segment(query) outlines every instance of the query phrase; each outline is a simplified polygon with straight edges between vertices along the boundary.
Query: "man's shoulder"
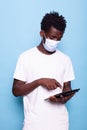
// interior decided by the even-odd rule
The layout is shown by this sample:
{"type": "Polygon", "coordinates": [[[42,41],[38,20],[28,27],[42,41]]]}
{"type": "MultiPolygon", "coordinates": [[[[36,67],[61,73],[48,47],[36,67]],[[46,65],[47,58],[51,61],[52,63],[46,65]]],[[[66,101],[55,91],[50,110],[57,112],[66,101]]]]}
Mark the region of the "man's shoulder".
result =
{"type": "Polygon", "coordinates": [[[34,48],[31,48],[21,53],[18,58],[20,61],[25,62],[33,58],[31,57],[34,56],[36,51],[36,47],[32,47],[34,48]]]}
{"type": "Polygon", "coordinates": [[[30,55],[33,55],[31,54],[35,52],[36,47],[32,47],[34,48],[31,48],[25,51],[20,54],[20,57],[26,57],[30,55]]]}
{"type": "Polygon", "coordinates": [[[59,50],[56,51],[57,53],[60,57],[61,58],[69,59],[68,58],[70,57],[68,55],[59,50]]]}

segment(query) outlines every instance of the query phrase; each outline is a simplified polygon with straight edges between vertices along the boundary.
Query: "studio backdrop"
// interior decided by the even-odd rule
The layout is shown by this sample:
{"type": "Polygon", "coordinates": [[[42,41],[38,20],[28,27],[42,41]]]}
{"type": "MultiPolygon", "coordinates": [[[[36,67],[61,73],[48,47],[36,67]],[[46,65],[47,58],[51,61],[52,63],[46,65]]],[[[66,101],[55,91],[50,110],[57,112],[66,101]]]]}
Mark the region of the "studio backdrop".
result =
{"type": "Polygon", "coordinates": [[[23,110],[23,106],[22,97],[14,97],[12,93],[13,74],[16,66],[17,60],[19,56],[23,51],[27,50],[32,47],[38,45],[40,42],[41,38],[39,34],[40,30],[40,24],[41,20],[45,13],[52,11],[56,11],[63,15],[67,21],[67,27],[65,31],[65,33],[59,45],[59,49],[70,56],[74,67],[75,75],[76,79],[72,81],[72,88],[80,88],[80,91],[69,101],[68,101],[66,105],[69,113],[70,129],[71,130],[87,130],[87,123],[86,119],[87,111],[87,100],[86,102],[87,96],[87,64],[86,66],[87,60],[87,56],[86,58],[87,52],[87,13],[86,15],[87,9],[87,4],[86,0],[31,0],[33,1],[25,0],[0,0],[0,130],[22,130],[23,124],[23,117],[24,119],[23,110]]]}

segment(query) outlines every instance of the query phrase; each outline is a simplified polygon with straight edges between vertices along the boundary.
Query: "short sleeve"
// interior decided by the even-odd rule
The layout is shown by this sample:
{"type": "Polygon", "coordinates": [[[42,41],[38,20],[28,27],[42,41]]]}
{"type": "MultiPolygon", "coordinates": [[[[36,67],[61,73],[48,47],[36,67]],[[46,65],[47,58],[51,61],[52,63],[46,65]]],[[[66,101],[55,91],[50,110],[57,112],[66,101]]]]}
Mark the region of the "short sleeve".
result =
{"type": "Polygon", "coordinates": [[[70,81],[75,79],[74,71],[73,68],[72,63],[70,58],[68,57],[66,61],[65,69],[64,74],[64,82],[70,81]]]}
{"type": "Polygon", "coordinates": [[[16,66],[16,67],[13,78],[16,79],[23,81],[26,81],[26,69],[23,58],[21,57],[23,56],[19,56],[16,66]]]}

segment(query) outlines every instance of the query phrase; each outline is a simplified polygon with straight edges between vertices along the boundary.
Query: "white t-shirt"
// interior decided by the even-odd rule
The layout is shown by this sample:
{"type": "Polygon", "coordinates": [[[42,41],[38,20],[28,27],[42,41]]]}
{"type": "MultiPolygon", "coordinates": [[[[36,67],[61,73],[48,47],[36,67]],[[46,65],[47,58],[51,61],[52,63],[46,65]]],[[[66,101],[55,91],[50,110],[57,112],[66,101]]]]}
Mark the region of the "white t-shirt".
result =
{"type": "MultiPolygon", "coordinates": [[[[14,78],[19,80],[24,81],[27,83],[29,83],[37,79],[42,78],[51,78],[56,79],[63,87],[64,82],[70,81],[74,79],[74,74],[72,64],[70,58],[58,50],[54,53],[50,55],[47,55],[40,52],[36,47],[33,48],[27,51],[20,55],[20,56],[17,63],[16,69],[14,74],[14,78]]],[[[23,130],[68,130],[68,115],[67,110],[64,104],[53,103],[43,100],[46,98],[52,95],[62,92],[63,91],[59,88],[52,90],[48,90],[44,87],[42,86],[38,86],[38,87],[28,94],[23,97],[24,109],[24,114],[25,118],[24,121],[24,125],[23,130]]]]}

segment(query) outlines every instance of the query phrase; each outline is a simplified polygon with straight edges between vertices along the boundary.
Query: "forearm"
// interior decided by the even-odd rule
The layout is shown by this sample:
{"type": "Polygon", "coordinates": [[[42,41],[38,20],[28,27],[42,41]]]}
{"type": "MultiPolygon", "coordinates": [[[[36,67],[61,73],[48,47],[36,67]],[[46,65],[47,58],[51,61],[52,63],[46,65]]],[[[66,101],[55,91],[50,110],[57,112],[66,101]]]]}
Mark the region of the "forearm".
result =
{"type": "Polygon", "coordinates": [[[25,84],[27,83],[24,82],[20,82],[19,80],[14,80],[13,87],[12,91],[15,96],[23,96],[30,93],[31,92],[36,88],[39,86],[39,80],[36,80],[30,83],[25,84]]]}
{"type": "Polygon", "coordinates": [[[67,81],[69,82],[65,82],[63,88],[63,92],[64,92],[68,91],[72,89],[71,86],[71,81],[67,81]]]}

